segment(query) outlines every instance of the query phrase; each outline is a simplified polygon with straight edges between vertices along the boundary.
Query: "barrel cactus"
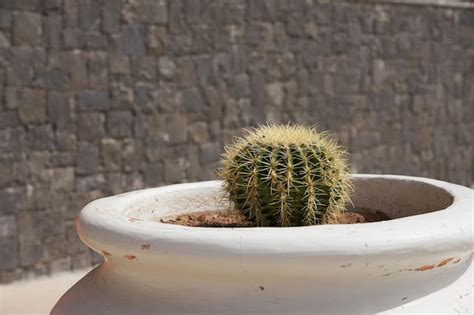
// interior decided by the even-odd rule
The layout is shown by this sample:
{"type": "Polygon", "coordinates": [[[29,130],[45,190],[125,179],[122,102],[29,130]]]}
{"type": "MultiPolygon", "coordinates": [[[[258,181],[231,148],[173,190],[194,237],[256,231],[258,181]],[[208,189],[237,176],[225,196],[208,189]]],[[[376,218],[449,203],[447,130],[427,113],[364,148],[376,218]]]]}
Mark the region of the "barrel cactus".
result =
{"type": "Polygon", "coordinates": [[[265,125],[248,131],[245,137],[236,139],[233,144],[227,146],[222,158],[219,173],[224,182],[224,188],[233,206],[258,226],[295,226],[324,224],[334,222],[344,210],[352,188],[347,164],[344,158],[345,153],[341,147],[327,137],[327,133],[318,133],[314,127],[294,125],[265,125]]]}

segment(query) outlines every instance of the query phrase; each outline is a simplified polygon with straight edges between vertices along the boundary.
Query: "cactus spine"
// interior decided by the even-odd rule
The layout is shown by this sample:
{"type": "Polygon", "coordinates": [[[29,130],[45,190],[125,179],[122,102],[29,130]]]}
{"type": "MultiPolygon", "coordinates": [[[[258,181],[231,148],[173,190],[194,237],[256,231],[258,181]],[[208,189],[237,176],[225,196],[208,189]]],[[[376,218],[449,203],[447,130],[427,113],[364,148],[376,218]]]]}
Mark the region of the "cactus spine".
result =
{"type": "Polygon", "coordinates": [[[244,138],[239,138],[231,145],[227,147],[222,159],[219,174],[224,181],[224,188],[236,210],[240,211],[259,226],[295,226],[325,224],[336,220],[344,208],[352,188],[349,178],[349,169],[343,156],[345,152],[324,133],[319,133],[312,127],[289,125],[265,125],[248,132],[244,138]]]}

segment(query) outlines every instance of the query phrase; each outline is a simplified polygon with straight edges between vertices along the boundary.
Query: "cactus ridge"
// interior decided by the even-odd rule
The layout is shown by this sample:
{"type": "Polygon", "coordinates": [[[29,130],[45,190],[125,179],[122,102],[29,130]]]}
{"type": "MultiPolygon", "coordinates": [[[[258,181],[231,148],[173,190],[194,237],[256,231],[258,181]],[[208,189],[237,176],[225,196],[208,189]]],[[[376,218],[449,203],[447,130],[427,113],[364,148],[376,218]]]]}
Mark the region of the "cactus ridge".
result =
{"type": "Polygon", "coordinates": [[[343,210],[348,199],[351,188],[348,167],[340,147],[323,133],[317,133],[314,127],[266,125],[247,132],[247,136],[236,140],[232,145],[226,148],[219,173],[224,182],[224,187],[236,210],[240,211],[259,226],[293,226],[322,224],[334,221],[343,210]]]}

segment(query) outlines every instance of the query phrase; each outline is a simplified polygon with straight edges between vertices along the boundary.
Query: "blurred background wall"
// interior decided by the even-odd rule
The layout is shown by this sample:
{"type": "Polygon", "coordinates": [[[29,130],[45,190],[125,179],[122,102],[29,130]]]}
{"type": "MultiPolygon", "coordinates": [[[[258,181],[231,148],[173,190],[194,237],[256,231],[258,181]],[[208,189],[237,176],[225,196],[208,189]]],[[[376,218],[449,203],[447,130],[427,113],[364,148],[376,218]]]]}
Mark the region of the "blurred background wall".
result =
{"type": "Polygon", "coordinates": [[[353,172],[405,174],[432,177],[469,186],[473,183],[474,39],[474,10],[468,6],[420,6],[349,1],[259,0],[255,1],[147,0],[0,0],[0,283],[34,275],[89,266],[100,259],[79,241],[75,232],[74,219],[82,207],[93,199],[125,191],[173,183],[211,179],[224,144],[245,127],[264,122],[299,122],[319,125],[321,130],[331,129],[351,153],[353,172]]]}

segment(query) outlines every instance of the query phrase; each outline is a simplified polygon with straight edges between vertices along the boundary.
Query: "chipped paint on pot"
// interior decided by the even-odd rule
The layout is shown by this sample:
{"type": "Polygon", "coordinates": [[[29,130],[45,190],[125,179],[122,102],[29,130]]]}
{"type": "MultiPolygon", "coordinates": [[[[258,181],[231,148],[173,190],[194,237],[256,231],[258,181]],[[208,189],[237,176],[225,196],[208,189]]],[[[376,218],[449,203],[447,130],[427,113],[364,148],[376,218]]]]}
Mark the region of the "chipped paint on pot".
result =
{"type": "Polygon", "coordinates": [[[279,228],[198,228],[159,223],[160,219],[187,212],[217,210],[228,207],[221,194],[219,181],[213,181],[174,185],[137,191],[97,200],[87,205],[81,212],[77,222],[77,230],[81,238],[88,246],[104,256],[104,262],[73,286],[57,303],[51,314],[320,314],[359,313],[382,314],[457,313],[473,314],[473,299],[472,294],[473,214],[474,193],[472,189],[432,179],[389,175],[355,175],[353,203],[358,208],[383,211],[395,220],[361,224],[279,228]]]}

